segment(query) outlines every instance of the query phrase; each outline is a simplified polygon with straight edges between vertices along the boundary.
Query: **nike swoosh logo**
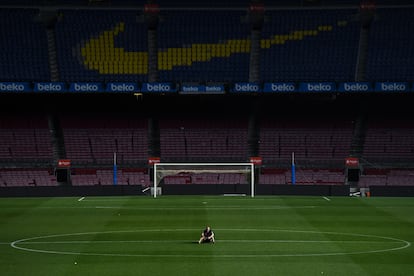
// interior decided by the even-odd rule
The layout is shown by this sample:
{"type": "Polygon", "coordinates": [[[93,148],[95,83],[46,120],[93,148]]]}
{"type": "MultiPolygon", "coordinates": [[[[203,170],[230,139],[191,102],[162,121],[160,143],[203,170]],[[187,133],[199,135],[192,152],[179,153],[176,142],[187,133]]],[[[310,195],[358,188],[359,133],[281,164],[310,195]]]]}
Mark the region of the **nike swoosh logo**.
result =
{"type": "MultiPolygon", "coordinates": [[[[100,33],[97,38],[93,38],[87,41],[81,48],[81,54],[83,63],[86,68],[90,70],[95,70],[102,74],[139,74],[144,75],[148,73],[148,52],[128,52],[123,48],[115,47],[114,40],[116,36],[125,31],[125,22],[121,22],[113,28],[100,33]]],[[[171,70],[177,66],[190,66],[195,62],[207,62],[214,58],[226,58],[236,54],[249,54],[251,46],[250,39],[230,39],[222,43],[206,43],[192,44],[188,47],[174,48],[169,48],[165,50],[159,50],[158,55],[158,70],[171,70]]],[[[260,45],[262,49],[268,49],[275,45],[284,44],[289,41],[297,41],[309,36],[316,36],[323,32],[328,32],[333,30],[333,25],[321,25],[314,29],[302,30],[296,30],[288,34],[276,35],[260,40],[260,45]]],[[[339,21],[338,26],[346,26],[347,21],[339,21]]]]}

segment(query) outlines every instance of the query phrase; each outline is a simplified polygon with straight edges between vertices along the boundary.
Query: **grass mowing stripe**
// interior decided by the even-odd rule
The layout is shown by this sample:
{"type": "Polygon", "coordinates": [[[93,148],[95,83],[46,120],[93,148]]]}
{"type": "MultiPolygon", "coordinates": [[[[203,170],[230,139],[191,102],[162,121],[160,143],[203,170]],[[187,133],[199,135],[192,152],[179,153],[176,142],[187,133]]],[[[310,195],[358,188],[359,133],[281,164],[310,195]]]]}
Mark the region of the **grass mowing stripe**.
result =
{"type": "MultiPolygon", "coordinates": [[[[214,207],[196,207],[192,206],[180,207],[132,207],[121,205],[117,206],[66,206],[44,207],[46,206],[41,207],[37,207],[38,210],[45,209],[114,209],[137,210],[143,210],[147,211],[156,210],[154,211],[161,210],[190,210],[188,209],[195,210],[281,210],[302,209],[310,209],[319,208],[319,206],[284,206],[262,207],[240,207],[242,206],[236,207],[229,207],[225,206],[219,207],[220,206],[214,207]]],[[[22,209],[17,207],[12,207],[15,209],[22,209]]]]}
{"type": "MultiPolygon", "coordinates": [[[[150,207],[152,208],[140,207],[134,209],[145,210],[187,210],[190,208],[193,210],[277,210],[290,209],[303,208],[305,209],[316,208],[316,206],[284,206],[262,207],[252,207],[240,206],[230,207],[226,206],[204,207],[195,207],[190,206],[186,207],[150,207]]],[[[103,208],[101,209],[109,208],[107,209],[114,208],[119,208],[122,206],[96,206],[88,208],[103,208]]],[[[127,209],[131,209],[133,208],[125,207],[127,209]]]]}

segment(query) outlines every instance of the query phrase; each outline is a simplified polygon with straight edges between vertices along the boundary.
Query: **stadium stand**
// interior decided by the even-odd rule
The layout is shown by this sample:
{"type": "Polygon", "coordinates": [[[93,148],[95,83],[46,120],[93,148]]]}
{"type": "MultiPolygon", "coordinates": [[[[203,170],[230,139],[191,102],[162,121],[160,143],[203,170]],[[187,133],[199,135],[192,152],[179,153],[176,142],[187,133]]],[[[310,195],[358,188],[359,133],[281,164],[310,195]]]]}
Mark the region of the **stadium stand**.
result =
{"type": "Polygon", "coordinates": [[[394,169],[387,175],[387,185],[396,186],[410,186],[414,185],[414,170],[410,169],[406,170],[402,170],[394,169]]]}
{"type": "Polygon", "coordinates": [[[392,9],[383,8],[378,10],[370,28],[367,74],[367,79],[373,81],[408,81],[414,79],[414,52],[411,50],[414,46],[414,40],[411,34],[407,33],[414,28],[414,23],[411,19],[413,10],[408,8],[392,9]]]}
{"type": "MultiPolygon", "coordinates": [[[[345,179],[344,170],[338,169],[327,169],[319,168],[317,169],[300,169],[296,171],[295,184],[300,185],[342,185],[345,183],[345,179]]],[[[259,184],[277,184],[282,185],[287,184],[291,185],[292,183],[291,170],[283,169],[263,169],[262,173],[259,177],[259,184]]]]}
{"type": "Polygon", "coordinates": [[[93,10],[60,10],[58,20],[55,28],[56,32],[57,49],[61,80],[66,81],[121,81],[125,82],[136,81],[145,81],[147,77],[148,58],[147,51],[147,30],[143,19],[137,10],[123,11],[93,10]]]}
{"type": "Polygon", "coordinates": [[[240,119],[194,119],[185,118],[181,119],[164,119],[160,120],[160,143],[161,157],[164,162],[180,161],[183,162],[205,161],[216,162],[230,161],[243,162],[247,159],[247,122],[240,119]]]}
{"type": "Polygon", "coordinates": [[[392,119],[387,120],[373,121],[369,122],[366,132],[363,154],[363,158],[371,163],[378,164],[395,163],[393,164],[404,163],[409,163],[414,161],[414,126],[411,120],[401,119],[398,120],[392,119]]]}
{"type": "Polygon", "coordinates": [[[148,141],[147,122],[139,118],[122,116],[118,117],[113,117],[103,116],[101,117],[91,116],[84,118],[74,115],[65,115],[61,117],[61,122],[67,157],[75,164],[113,164],[114,157],[114,153],[117,152],[117,162],[124,165],[130,163],[141,164],[147,162],[148,141]]]}
{"type": "Polygon", "coordinates": [[[249,58],[250,46],[249,35],[250,31],[247,22],[245,11],[169,11],[160,13],[161,18],[158,33],[158,63],[159,77],[161,81],[171,81],[175,80],[188,81],[216,81],[220,82],[231,81],[240,81],[248,79],[249,73],[249,58]]]}
{"type": "Polygon", "coordinates": [[[382,186],[414,186],[414,170],[410,169],[395,169],[389,168],[391,169],[366,169],[360,177],[360,181],[358,183],[359,187],[382,186]]]}
{"type": "Polygon", "coordinates": [[[2,49],[0,53],[0,80],[5,81],[50,81],[50,72],[48,62],[48,49],[45,28],[42,23],[34,21],[39,11],[34,9],[0,9],[0,38],[0,48],[2,49]]]}
{"type": "MultiPolygon", "coordinates": [[[[119,0],[115,1],[107,0],[38,0],[3,0],[1,4],[5,5],[40,6],[38,5],[64,6],[81,6],[85,7],[90,6],[104,6],[109,7],[130,6],[142,5],[149,2],[146,0],[119,0]]],[[[156,3],[164,7],[235,7],[245,7],[255,1],[245,0],[220,0],[200,1],[182,0],[176,1],[162,0],[150,1],[156,3]]],[[[276,1],[268,0],[256,1],[256,2],[261,2],[268,6],[293,6],[298,7],[309,6],[313,6],[317,7],[321,6],[325,7],[330,6],[356,6],[365,1],[357,0],[280,0],[276,1]]],[[[366,3],[376,3],[376,5],[412,5],[412,0],[377,0],[373,1],[367,0],[366,3]]]]}
{"type": "Polygon", "coordinates": [[[271,120],[267,119],[262,121],[260,131],[259,155],[262,156],[265,164],[276,164],[284,166],[291,163],[292,154],[294,151],[296,162],[304,164],[317,164],[322,165],[331,164],[342,165],[345,158],[349,155],[352,137],[353,128],[351,120],[347,121],[323,119],[299,119],[271,120]]]}
{"type": "Polygon", "coordinates": [[[358,50],[360,24],[355,18],[358,10],[350,9],[345,10],[296,10],[266,11],[262,33],[261,46],[261,80],[266,81],[354,81],[358,50]]]}
{"type": "MultiPolygon", "coordinates": [[[[74,169],[74,170],[71,176],[72,185],[77,186],[109,185],[113,185],[114,183],[113,170],[107,169],[74,169]]],[[[117,171],[117,185],[140,185],[144,187],[150,186],[150,181],[149,176],[146,172],[139,168],[135,169],[123,169],[117,171]]]]}
{"type": "Polygon", "coordinates": [[[49,132],[47,117],[33,115],[32,117],[21,115],[17,116],[9,115],[2,115],[0,118],[0,159],[2,163],[30,163],[32,162],[50,164],[53,157],[53,152],[50,133],[49,132]]]}
{"type": "Polygon", "coordinates": [[[387,176],[385,175],[361,175],[359,180],[358,185],[360,187],[364,187],[364,188],[372,186],[385,186],[387,182],[387,176]]]}
{"type": "Polygon", "coordinates": [[[0,186],[7,187],[30,186],[57,186],[57,182],[55,177],[52,171],[43,169],[0,169],[0,186]]]}
{"type": "MultiPolygon", "coordinates": [[[[266,81],[355,81],[361,25],[356,8],[322,10],[316,9],[266,11],[260,42],[260,79],[266,81]]],[[[57,61],[61,81],[146,81],[148,77],[148,26],[141,6],[134,10],[58,9],[55,28],[57,61]]],[[[249,79],[251,38],[251,28],[246,11],[169,11],[160,12],[160,22],[157,29],[158,39],[158,73],[160,81],[216,81],[225,82],[244,81],[249,79]]],[[[2,36],[9,38],[1,41],[4,50],[0,56],[3,61],[0,67],[2,79],[9,81],[47,81],[51,80],[48,56],[48,39],[45,24],[40,22],[38,9],[1,9],[3,23],[2,36]]],[[[413,56],[410,50],[412,45],[410,37],[405,35],[406,26],[412,24],[408,19],[412,9],[379,8],[370,29],[366,79],[374,81],[404,81],[414,78],[410,75],[413,56]]]]}

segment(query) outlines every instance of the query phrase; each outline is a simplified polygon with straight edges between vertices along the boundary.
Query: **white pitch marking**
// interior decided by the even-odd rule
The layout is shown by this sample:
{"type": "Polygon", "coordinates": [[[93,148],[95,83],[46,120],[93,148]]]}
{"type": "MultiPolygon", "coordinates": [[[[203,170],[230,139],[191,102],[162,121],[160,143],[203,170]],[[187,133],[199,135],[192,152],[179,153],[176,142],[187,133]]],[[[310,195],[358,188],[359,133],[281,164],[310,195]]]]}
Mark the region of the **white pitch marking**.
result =
{"type": "MultiPolygon", "coordinates": [[[[344,241],[338,240],[333,241],[327,240],[219,240],[220,243],[335,243],[353,243],[380,244],[393,244],[402,243],[399,241],[373,241],[353,240],[355,241],[343,240],[344,241]]],[[[178,243],[189,242],[189,240],[105,240],[97,241],[99,240],[87,241],[78,240],[80,241],[73,240],[75,241],[28,241],[18,242],[22,245],[37,244],[92,244],[94,243],[99,244],[106,243],[110,244],[117,243],[178,243]]]]}
{"type": "Polygon", "coordinates": [[[332,200],[327,197],[323,197],[323,199],[325,199],[326,201],[330,201],[332,200]]]}
{"type": "MultiPolygon", "coordinates": [[[[216,255],[215,257],[229,258],[250,257],[254,258],[266,256],[267,257],[296,257],[319,256],[335,256],[346,255],[365,254],[396,251],[410,247],[411,243],[405,240],[395,238],[372,235],[349,233],[312,231],[300,230],[267,229],[218,229],[221,231],[238,231],[261,232],[277,232],[300,233],[328,234],[343,235],[357,237],[376,238],[390,241],[387,243],[403,243],[403,245],[391,248],[372,250],[348,252],[329,252],[310,253],[276,254],[253,254],[232,254],[216,255]]],[[[140,229],[142,230],[120,231],[85,232],[81,233],[62,234],[27,238],[14,241],[10,243],[10,247],[20,250],[30,252],[51,254],[68,255],[102,256],[121,257],[189,257],[198,258],[203,255],[169,254],[128,254],[106,253],[87,253],[83,252],[61,251],[35,249],[19,246],[19,244],[28,243],[34,240],[39,239],[63,237],[96,234],[122,233],[153,232],[186,231],[194,231],[194,229],[140,229]]],[[[334,241],[322,241],[325,242],[336,242],[334,241]]]]}
{"type": "Polygon", "coordinates": [[[82,201],[86,198],[84,197],[82,197],[78,199],[78,202],[82,201]]]}

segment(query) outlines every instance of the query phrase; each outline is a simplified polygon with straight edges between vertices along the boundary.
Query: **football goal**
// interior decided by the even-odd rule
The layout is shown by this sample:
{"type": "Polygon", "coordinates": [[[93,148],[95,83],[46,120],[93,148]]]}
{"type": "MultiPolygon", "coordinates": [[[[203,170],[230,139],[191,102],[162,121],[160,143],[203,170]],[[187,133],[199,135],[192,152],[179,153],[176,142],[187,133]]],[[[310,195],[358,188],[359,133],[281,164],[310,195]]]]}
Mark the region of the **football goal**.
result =
{"type": "Polygon", "coordinates": [[[211,187],[216,187],[219,185],[227,185],[231,184],[236,185],[241,184],[249,187],[249,193],[251,197],[254,197],[255,184],[254,165],[253,163],[154,163],[153,178],[153,194],[156,198],[160,190],[160,186],[165,185],[163,186],[178,184],[195,184],[191,186],[196,189],[198,184],[205,185],[211,185],[211,187]]]}

